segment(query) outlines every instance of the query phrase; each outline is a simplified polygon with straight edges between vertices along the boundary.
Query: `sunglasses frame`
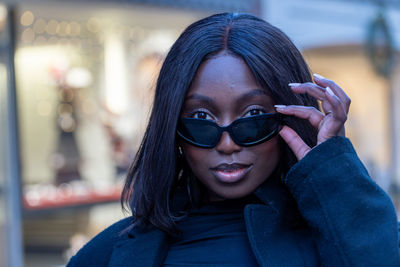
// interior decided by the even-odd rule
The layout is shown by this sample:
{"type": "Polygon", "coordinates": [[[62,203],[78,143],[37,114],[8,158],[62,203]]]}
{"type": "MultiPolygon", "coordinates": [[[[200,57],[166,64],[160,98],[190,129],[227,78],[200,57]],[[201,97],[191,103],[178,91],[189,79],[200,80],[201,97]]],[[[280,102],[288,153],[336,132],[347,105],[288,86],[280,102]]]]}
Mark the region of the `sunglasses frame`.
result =
{"type": "Polygon", "coordinates": [[[219,137],[214,139],[218,140],[212,144],[208,145],[198,143],[184,136],[179,130],[179,125],[177,131],[178,136],[189,143],[198,147],[203,148],[214,148],[220,141],[223,132],[227,131],[231,138],[236,144],[240,146],[245,147],[256,145],[269,140],[277,134],[278,134],[281,128],[282,124],[284,124],[286,115],[279,113],[267,113],[259,115],[236,119],[230,124],[226,126],[220,126],[213,121],[208,120],[204,119],[188,118],[181,118],[179,123],[184,124],[191,121],[201,122],[206,125],[210,125],[214,127],[218,130],[217,136],[219,137]],[[251,142],[247,143],[243,143],[238,141],[235,136],[232,132],[232,128],[238,124],[244,121],[250,121],[264,119],[268,119],[271,118],[275,119],[279,123],[277,128],[270,133],[266,136],[258,140],[251,142]]]}

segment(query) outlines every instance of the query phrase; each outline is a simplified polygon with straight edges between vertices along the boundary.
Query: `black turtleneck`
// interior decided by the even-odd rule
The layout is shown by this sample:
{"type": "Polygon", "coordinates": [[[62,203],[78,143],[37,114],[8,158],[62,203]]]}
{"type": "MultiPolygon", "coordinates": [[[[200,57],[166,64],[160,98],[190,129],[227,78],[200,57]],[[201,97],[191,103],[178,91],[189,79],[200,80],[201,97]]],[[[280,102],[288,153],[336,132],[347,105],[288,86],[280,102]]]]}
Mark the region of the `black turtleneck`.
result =
{"type": "Polygon", "coordinates": [[[189,212],[187,216],[178,222],[178,227],[182,231],[182,235],[178,237],[171,237],[170,242],[170,248],[164,262],[164,266],[258,266],[250,246],[247,235],[244,219],[243,210],[246,204],[250,203],[259,202],[253,197],[248,197],[243,199],[227,200],[208,203],[203,205],[199,208],[192,208],[189,212]]]}

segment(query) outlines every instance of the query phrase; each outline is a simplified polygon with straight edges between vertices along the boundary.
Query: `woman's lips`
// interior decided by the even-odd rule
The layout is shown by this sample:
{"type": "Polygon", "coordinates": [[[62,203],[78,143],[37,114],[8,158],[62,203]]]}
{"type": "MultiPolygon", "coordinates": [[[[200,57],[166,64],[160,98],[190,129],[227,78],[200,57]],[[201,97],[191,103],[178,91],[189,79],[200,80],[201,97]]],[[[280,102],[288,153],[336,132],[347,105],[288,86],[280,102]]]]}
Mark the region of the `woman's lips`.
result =
{"type": "Polygon", "coordinates": [[[244,178],[246,174],[250,171],[252,165],[238,164],[221,164],[216,167],[211,169],[218,180],[225,183],[234,183],[239,181],[244,178]]]}

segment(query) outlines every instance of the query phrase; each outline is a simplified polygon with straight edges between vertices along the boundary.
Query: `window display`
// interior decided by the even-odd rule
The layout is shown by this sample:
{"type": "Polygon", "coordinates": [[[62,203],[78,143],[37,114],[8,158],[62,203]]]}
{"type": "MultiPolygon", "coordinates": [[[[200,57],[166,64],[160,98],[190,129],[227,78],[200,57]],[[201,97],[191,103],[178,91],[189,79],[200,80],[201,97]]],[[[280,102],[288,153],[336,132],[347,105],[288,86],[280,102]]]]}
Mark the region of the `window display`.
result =
{"type": "MultiPolygon", "coordinates": [[[[96,16],[86,10],[78,16],[68,12],[56,16],[49,10],[30,7],[25,7],[19,17],[18,47],[15,55],[21,149],[24,207],[29,210],[44,209],[114,201],[119,200],[123,180],[139,145],[149,113],[156,76],[165,54],[182,29],[180,25],[186,25],[195,18],[189,13],[181,14],[174,17],[174,22],[165,23],[165,27],[161,28],[148,19],[138,20],[145,17],[143,10],[133,10],[117,18],[110,12],[96,16]]],[[[166,14],[160,14],[159,20],[166,14]]]]}

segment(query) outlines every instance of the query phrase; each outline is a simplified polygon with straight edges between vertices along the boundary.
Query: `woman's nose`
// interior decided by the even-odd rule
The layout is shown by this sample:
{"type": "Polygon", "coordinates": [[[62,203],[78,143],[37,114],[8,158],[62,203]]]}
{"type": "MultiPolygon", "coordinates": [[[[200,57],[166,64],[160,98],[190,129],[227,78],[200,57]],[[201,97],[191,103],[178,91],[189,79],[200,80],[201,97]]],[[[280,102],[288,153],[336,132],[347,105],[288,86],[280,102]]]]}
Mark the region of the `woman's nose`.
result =
{"type": "Polygon", "coordinates": [[[236,144],[231,137],[228,132],[224,131],[222,134],[218,144],[217,143],[216,150],[219,151],[221,153],[225,154],[229,154],[240,151],[242,148],[242,147],[236,144]]]}

